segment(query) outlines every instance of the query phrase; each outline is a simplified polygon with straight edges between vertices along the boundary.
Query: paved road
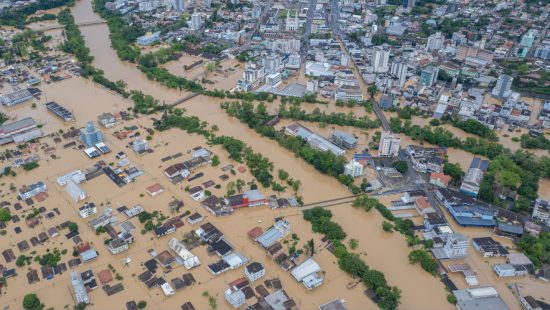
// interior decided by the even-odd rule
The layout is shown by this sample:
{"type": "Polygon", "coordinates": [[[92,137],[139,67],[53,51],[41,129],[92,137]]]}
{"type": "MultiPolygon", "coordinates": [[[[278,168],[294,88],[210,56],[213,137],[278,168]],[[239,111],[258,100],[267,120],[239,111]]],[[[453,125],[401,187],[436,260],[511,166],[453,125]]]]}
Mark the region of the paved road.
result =
{"type": "Polygon", "coordinates": [[[308,11],[306,22],[304,26],[304,33],[302,39],[302,46],[301,55],[304,60],[309,46],[309,37],[311,33],[311,26],[313,18],[315,12],[315,8],[317,3],[317,0],[309,0],[308,11]]]}
{"type": "Polygon", "coordinates": [[[331,0],[331,26],[333,30],[333,34],[335,38],[339,38],[340,36],[340,32],[338,20],[339,20],[339,15],[338,0],[331,0]]]}
{"type": "MultiPolygon", "coordinates": [[[[351,57],[340,36],[340,31],[338,21],[339,11],[338,4],[338,0],[331,0],[331,26],[333,30],[334,36],[340,43],[341,47],[351,60],[353,66],[355,70],[357,75],[359,76],[358,80],[361,88],[365,95],[366,93],[367,95],[369,86],[366,82],[364,78],[356,64],[351,57]]],[[[390,131],[390,125],[387,119],[383,113],[380,107],[378,102],[372,97],[373,109],[377,117],[380,121],[384,130],[386,131],[390,131]]]]}

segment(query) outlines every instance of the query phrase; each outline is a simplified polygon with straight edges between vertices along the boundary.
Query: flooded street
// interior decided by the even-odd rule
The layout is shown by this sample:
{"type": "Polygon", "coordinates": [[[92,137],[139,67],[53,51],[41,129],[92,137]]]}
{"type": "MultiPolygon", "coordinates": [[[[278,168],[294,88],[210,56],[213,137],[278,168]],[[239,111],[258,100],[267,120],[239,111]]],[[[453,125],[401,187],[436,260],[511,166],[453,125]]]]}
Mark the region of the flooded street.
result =
{"type": "MultiPolygon", "coordinates": [[[[318,245],[322,236],[311,232],[311,225],[303,220],[301,211],[295,209],[273,210],[258,208],[238,211],[228,217],[207,217],[210,221],[221,229],[235,248],[253,260],[262,262],[267,268],[268,276],[280,277],[289,296],[295,299],[300,309],[317,309],[319,305],[335,298],[345,298],[348,309],[371,309],[376,307],[363,293],[363,284],[348,290],[345,285],[352,279],[339,269],[335,257],[323,248],[314,256],[325,272],[326,281],[321,287],[309,292],[266,257],[264,251],[247,238],[246,232],[256,225],[266,229],[275,217],[284,216],[291,222],[292,231],[300,237],[299,248],[312,237],[318,245]]],[[[368,213],[345,204],[332,207],[334,221],[342,225],[349,237],[359,240],[357,252],[373,268],[383,272],[390,285],[395,285],[403,291],[401,309],[453,309],[446,299],[446,291],[438,278],[428,274],[417,265],[411,265],[407,257],[410,250],[401,234],[384,232],[381,227],[383,219],[375,210],[368,213]]],[[[185,209],[205,214],[204,210],[183,191],[184,185],[170,184],[164,175],[163,169],[174,162],[162,163],[161,158],[179,152],[186,153],[190,148],[207,143],[202,136],[188,134],[176,129],[155,133],[151,144],[155,152],[140,157],[127,148],[128,140],[118,140],[112,134],[119,126],[103,131],[109,146],[116,152],[124,150],[135,165],[144,171],[145,175],[123,189],[114,188],[104,176],[83,185],[95,204],[131,205],[141,203],[148,211],[157,210],[167,213],[167,203],[175,197],[185,202],[185,209]],[[156,182],[161,183],[167,192],[155,198],[143,195],[145,187],[156,182]]],[[[136,233],[136,243],[131,246],[128,254],[134,261],[124,273],[125,292],[106,299],[100,289],[91,293],[93,304],[90,309],[120,309],[126,301],[143,299],[156,308],[174,309],[189,300],[200,310],[208,307],[207,299],[200,295],[207,290],[217,298],[220,309],[230,308],[222,296],[227,283],[243,275],[241,268],[213,278],[204,265],[215,261],[218,257],[209,257],[204,247],[193,250],[203,260],[203,266],[192,271],[199,284],[166,299],[158,289],[148,290],[132,276],[141,273],[144,268],[138,263],[148,259],[147,249],[163,250],[168,238],[158,239],[136,233]]],[[[300,180],[302,184],[299,194],[308,203],[351,195],[333,178],[319,173],[313,167],[269,139],[262,137],[234,118],[229,117],[220,107],[221,100],[199,96],[181,105],[188,113],[219,127],[219,134],[234,136],[269,158],[274,163],[274,170],[283,169],[289,172],[291,177],[300,180]]],[[[131,108],[132,102],[80,78],[71,79],[42,87],[44,94],[36,109],[23,105],[17,114],[27,114],[36,118],[48,134],[70,126],[79,127],[103,112],[115,112],[131,108]],[[43,102],[56,100],[75,113],[75,124],[63,124],[45,111],[43,102]]],[[[133,64],[121,62],[110,46],[107,26],[103,24],[80,28],[95,59],[93,65],[105,71],[105,76],[112,80],[124,80],[128,85],[128,90],[137,89],[168,103],[184,96],[184,92],[167,89],[158,83],[149,81],[133,64]]],[[[48,160],[36,170],[17,179],[18,186],[41,179],[51,185],[52,196],[45,202],[47,207],[59,206],[63,210],[62,219],[74,218],[77,205],[69,201],[61,188],[55,185],[55,177],[72,169],[82,169],[93,164],[81,151],[57,148],[59,160],[48,160]]],[[[68,276],[62,275],[50,282],[42,281],[33,286],[47,306],[62,307],[73,302],[68,290],[68,276]],[[57,288],[63,287],[62,294],[53,294],[57,288]]],[[[97,272],[109,264],[121,269],[122,254],[116,257],[108,254],[102,243],[103,239],[87,228],[85,220],[79,219],[85,239],[93,241],[99,251],[105,254],[89,265],[97,272]]],[[[360,136],[362,146],[366,145],[377,129],[364,130],[329,125],[323,128],[312,124],[312,129],[326,136],[335,128],[360,136]]],[[[72,10],[77,23],[96,21],[100,18],[92,10],[90,0],[80,0],[72,10]]],[[[360,116],[368,114],[363,107],[337,108],[333,105],[302,104],[305,109],[312,110],[317,107],[326,112],[353,112],[360,116]]],[[[227,88],[240,73],[238,68],[227,77],[214,73],[209,78],[219,87],[227,88]]],[[[449,154],[451,162],[460,162],[464,169],[470,164],[471,156],[453,151],[449,154]]],[[[189,63],[189,58],[165,64],[172,73],[196,74],[182,71],[182,66],[189,63]]],[[[6,302],[12,306],[20,303],[21,294],[12,288],[8,290],[6,302]]],[[[206,167],[204,179],[197,181],[197,185],[209,178],[218,182],[219,168],[206,167]]],[[[124,126],[152,127],[152,122],[148,116],[124,124],[124,126]]],[[[230,163],[226,152],[219,147],[213,147],[212,151],[220,156],[223,165],[230,163]]],[[[236,68],[237,62],[222,63],[222,71],[231,67],[236,68]]],[[[193,228],[188,224],[175,237],[179,237],[193,228]]],[[[237,176],[246,181],[252,180],[250,172],[237,176]]],[[[166,276],[168,280],[184,272],[177,270],[166,276]]],[[[213,194],[224,195],[224,187],[212,190],[213,194]]],[[[67,247],[58,238],[51,245],[67,247]]],[[[19,277],[16,284],[24,286],[25,278],[19,277]]],[[[114,156],[110,155],[105,161],[114,161],[114,156]]],[[[270,189],[261,189],[267,194],[272,194],[270,189]]],[[[135,222],[139,231],[143,225],[135,222]]],[[[29,237],[34,233],[27,230],[29,237]]]]}

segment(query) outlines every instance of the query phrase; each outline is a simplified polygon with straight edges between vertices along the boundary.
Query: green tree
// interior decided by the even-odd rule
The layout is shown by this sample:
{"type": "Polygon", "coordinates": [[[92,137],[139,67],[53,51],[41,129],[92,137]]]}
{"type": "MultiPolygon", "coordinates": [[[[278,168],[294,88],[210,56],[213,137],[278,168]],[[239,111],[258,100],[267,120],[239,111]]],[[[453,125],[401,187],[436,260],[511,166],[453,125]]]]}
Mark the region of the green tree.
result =
{"type": "Polygon", "coordinates": [[[143,300],[142,300],[140,301],[139,301],[137,305],[138,309],[142,309],[146,308],[147,304],[147,302],[143,300]]]}
{"type": "Polygon", "coordinates": [[[289,176],[288,172],[284,171],[286,170],[280,169],[278,171],[278,175],[279,179],[283,180],[283,181],[287,179],[289,176]]]}
{"type": "Polygon", "coordinates": [[[390,222],[384,221],[382,223],[382,227],[384,231],[388,232],[392,232],[393,230],[393,226],[390,222]]]}
{"type": "Polygon", "coordinates": [[[11,220],[11,215],[8,209],[6,208],[0,208],[0,222],[7,222],[11,220]]]}
{"type": "Polygon", "coordinates": [[[352,250],[354,250],[358,247],[359,241],[357,239],[353,238],[348,241],[348,244],[352,250]]]}
{"type": "Polygon", "coordinates": [[[454,184],[460,183],[465,174],[464,172],[458,163],[456,164],[446,162],[443,167],[443,173],[452,177],[452,180],[454,184]]]}
{"type": "Polygon", "coordinates": [[[374,98],[375,94],[376,95],[378,91],[376,84],[373,84],[369,86],[367,90],[371,98],[374,98]]]}
{"type": "Polygon", "coordinates": [[[396,161],[393,163],[393,167],[399,172],[403,174],[408,171],[408,164],[407,162],[403,160],[398,160],[400,161],[396,161]]]}
{"type": "Polygon", "coordinates": [[[69,231],[72,232],[78,231],[78,224],[74,222],[70,222],[68,225],[69,231]]]}
{"type": "Polygon", "coordinates": [[[220,160],[218,155],[214,155],[211,160],[212,160],[212,166],[216,167],[217,166],[220,164],[220,160]]]}
{"type": "Polygon", "coordinates": [[[28,294],[24,296],[22,303],[23,308],[26,310],[41,310],[45,307],[44,306],[39,299],[36,294],[28,294]]]}

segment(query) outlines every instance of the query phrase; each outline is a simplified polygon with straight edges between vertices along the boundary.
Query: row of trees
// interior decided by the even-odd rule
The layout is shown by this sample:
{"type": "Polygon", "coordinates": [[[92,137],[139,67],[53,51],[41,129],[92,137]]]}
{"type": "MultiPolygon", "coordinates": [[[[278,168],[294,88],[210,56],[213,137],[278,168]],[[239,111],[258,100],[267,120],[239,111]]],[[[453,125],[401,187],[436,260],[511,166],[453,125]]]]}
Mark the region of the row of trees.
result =
{"type": "Polygon", "coordinates": [[[353,193],[357,194],[361,192],[360,188],[353,184],[353,178],[343,174],[345,165],[347,161],[345,157],[336,155],[330,152],[326,152],[318,150],[312,147],[301,138],[287,135],[266,124],[272,117],[267,113],[267,109],[264,103],[260,102],[255,109],[251,102],[245,102],[241,103],[235,102],[231,103],[227,102],[222,104],[222,108],[231,116],[235,117],[247,125],[261,135],[277,141],[280,145],[312,165],[320,172],[337,178],[341,183],[350,189],[353,193]]]}
{"type": "MultiPolygon", "coordinates": [[[[182,129],[189,133],[197,133],[202,135],[209,140],[209,143],[222,146],[229,154],[230,158],[238,162],[244,162],[247,166],[252,174],[263,187],[271,187],[276,191],[284,191],[286,187],[276,182],[273,175],[273,163],[266,157],[259,153],[254,152],[252,148],[248,146],[243,142],[235,138],[227,136],[215,136],[212,130],[208,128],[207,122],[201,122],[199,118],[192,116],[184,116],[180,110],[176,109],[172,111],[167,110],[161,119],[155,124],[155,128],[159,130],[165,130],[174,127],[182,129]]],[[[300,181],[292,180],[290,185],[296,192],[300,186],[300,181]]]]}
{"type": "Polygon", "coordinates": [[[85,46],[85,41],[78,27],[75,23],[74,18],[71,14],[69,9],[63,9],[58,15],[58,22],[66,28],[64,30],[66,39],[62,46],[63,51],[74,55],[75,57],[81,64],[82,69],[81,74],[84,77],[91,77],[94,82],[102,85],[109,89],[114,91],[126,98],[130,95],[125,89],[126,85],[124,82],[120,81],[115,82],[111,81],[105,77],[103,71],[95,68],[91,65],[94,58],[90,54],[89,48],[85,46]]]}
{"type": "Polygon", "coordinates": [[[279,184],[275,181],[272,173],[273,171],[273,163],[266,157],[259,153],[254,152],[252,148],[248,146],[243,142],[232,137],[226,136],[220,136],[211,138],[210,142],[214,144],[221,145],[230,155],[230,157],[238,162],[244,162],[247,166],[252,174],[262,186],[266,187],[266,188],[271,186],[275,191],[284,191],[285,187],[279,184]]]}
{"type": "Polygon", "coordinates": [[[332,214],[329,210],[328,210],[319,207],[304,211],[304,219],[312,224],[312,231],[324,234],[333,244],[335,248],[334,253],[338,260],[338,266],[344,271],[355,277],[361,278],[363,282],[378,298],[378,306],[384,310],[397,309],[400,303],[401,292],[397,287],[389,285],[382,272],[369,268],[367,264],[356,254],[350,253],[342,242],[347,235],[339,224],[331,220],[332,214]]]}
{"type": "Polygon", "coordinates": [[[541,135],[537,137],[532,137],[527,134],[523,134],[520,138],[520,144],[522,148],[529,149],[541,149],[550,151],[550,140],[545,137],[546,136],[541,135]]]}
{"type": "Polygon", "coordinates": [[[453,126],[458,128],[468,133],[473,134],[490,141],[498,141],[498,137],[493,130],[481,123],[477,121],[472,119],[464,120],[458,119],[454,119],[448,116],[441,117],[443,122],[449,122],[453,126]]]}
{"type": "MultiPolygon", "coordinates": [[[[381,203],[375,198],[368,197],[365,193],[356,197],[352,205],[353,207],[362,209],[368,212],[374,208],[387,220],[391,221],[391,223],[384,221],[382,224],[384,231],[390,232],[394,230],[398,231],[406,237],[408,246],[417,246],[420,242],[419,238],[415,235],[414,224],[410,219],[405,219],[397,218],[381,203]]],[[[415,249],[409,253],[409,259],[411,263],[420,263],[421,267],[429,273],[434,274],[437,270],[437,263],[433,257],[424,249],[415,249]]]]}
{"type": "Polygon", "coordinates": [[[94,10],[104,19],[105,19],[109,28],[110,32],[111,45],[120,59],[132,62],[136,62],[140,54],[140,48],[132,46],[132,45],[138,37],[144,34],[145,32],[139,25],[128,25],[120,16],[115,13],[111,12],[105,8],[105,4],[110,0],[93,0],[94,10]]]}
{"type": "MultiPolygon", "coordinates": [[[[333,112],[327,115],[325,112],[321,112],[319,108],[314,109],[311,114],[300,108],[299,106],[291,106],[287,109],[286,105],[280,104],[278,117],[283,118],[312,122],[316,122],[344,126],[350,126],[365,129],[377,128],[381,126],[379,119],[372,120],[367,116],[359,117],[355,116],[353,112],[345,113],[339,113],[333,112]]],[[[232,104],[238,104],[237,102],[232,104]]]]}

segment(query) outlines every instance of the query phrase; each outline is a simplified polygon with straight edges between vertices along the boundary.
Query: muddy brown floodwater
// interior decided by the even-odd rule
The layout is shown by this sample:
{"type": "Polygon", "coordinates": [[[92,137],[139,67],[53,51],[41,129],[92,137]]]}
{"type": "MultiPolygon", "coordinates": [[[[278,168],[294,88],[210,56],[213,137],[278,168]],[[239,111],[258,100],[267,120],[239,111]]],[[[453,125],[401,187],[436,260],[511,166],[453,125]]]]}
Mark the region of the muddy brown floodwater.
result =
{"type": "MultiPolygon", "coordinates": [[[[192,272],[201,284],[166,299],[157,289],[148,291],[131,276],[143,270],[139,263],[148,257],[147,249],[161,250],[166,247],[167,239],[152,239],[150,234],[138,235],[128,254],[134,261],[127,270],[123,270],[120,262],[122,257],[109,255],[102,244],[102,236],[96,236],[76,214],[76,205],[68,200],[65,193],[53,182],[59,174],[78,168],[82,169],[92,164],[81,152],[70,150],[57,150],[61,160],[46,160],[34,173],[24,173],[15,180],[18,186],[43,179],[52,187],[46,206],[50,208],[56,206],[63,209],[62,219],[78,219],[85,238],[94,242],[101,254],[99,260],[89,264],[96,272],[111,264],[124,276],[125,292],[108,298],[99,290],[91,292],[93,303],[90,309],[121,309],[126,301],[145,299],[154,308],[174,309],[190,299],[199,310],[208,307],[207,300],[200,295],[206,290],[215,295],[220,309],[229,309],[222,293],[228,282],[242,275],[242,270],[235,270],[214,278],[206,271],[205,264],[217,259],[208,256],[203,247],[195,251],[204,264],[192,272]]],[[[358,252],[369,265],[385,274],[389,283],[402,289],[402,309],[453,309],[446,299],[446,291],[439,279],[428,274],[417,265],[410,265],[407,257],[409,250],[402,235],[385,233],[381,228],[382,217],[375,211],[369,213],[352,208],[349,204],[331,207],[335,221],[342,225],[349,237],[359,240],[358,252]]],[[[363,293],[362,284],[349,291],[345,286],[351,279],[338,268],[335,257],[325,250],[315,255],[326,274],[326,283],[309,293],[272,262],[268,261],[263,252],[246,237],[246,231],[259,223],[265,228],[278,216],[286,216],[302,242],[314,237],[319,243],[320,235],[312,233],[310,224],[304,221],[299,211],[292,209],[276,211],[264,209],[241,210],[228,217],[208,219],[221,229],[238,250],[243,251],[249,257],[265,264],[270,275],[280,277],[289,295],[296,300],[300,309],[316,309],[321,304],[338,297],[346,299],[348,309],[372,309],[376,307],[363,293]]],[[[184,200],[187,209],[204,211],[183,192],[181,187],[169,183],[163,175],[161,158],[205,143],[204,138],[173,129],[162,133],[155,133],[153,142],[155,153],[141,157],[128,150],[129,159],[146,172],[136,183],[117,190],[104,178],[91,181],[83,186],[91,196],[92,201],[126,205],[141,203],[149,210],[162,210],[173,196],[184,200]],[[154,199],[140,196],[146,186],[159,181],[168,192],[154,199]]],[[[306,203],[350,195],[335,179],[321,174],[309,165],[272,141],[260,136],[237,120],[229,117],[220,109],[218,100],[200,96],[183,104],[189,115],[194,115],[220,128],[220,133],[236,137],[270,158],[276,169],[285,169],[303,184],[300,193],[306,203]]],[[[121,62],[111,48],[106,24],[81,28],[94,59],[94,65],[105,71],[106,78],[126,81],[129,89],[138,89],[163,101],[169,102],[183,96],[183,92],[168,89],[157,83],[149,81],[133,64],[121,62]]],[[[48,100],[56,100],[75,112],[78,126],[106,111],[112,112],[130,107],[132,103],[79,78],[43,87],[48,100]]],[[[31,287],[47,305],[60,308],[73,302],[68,289],[68,275],[60,275],[50,282],[43,281],[31,287]]],[[[42,105],[34,109],[25,106],[19,113],[29,113],[45,124],[44,131],[53,132],[72,125],[62,124],[50,115],[43,114],[42,105]]],[[[72,10],[77,23],[100,19],[92,10],[90,0],[80,0],[72,10]]],[[[20,276],[8,290],[5,302],[15,309],[21,302],[22,293],[12,288],[25,286],[25,276],[20,276]]],[[[109,145],[116,151],[125,149],[128,141],[120,141],[111,135],[117,127],[104,131],[109,145]]],[[[152,126],[151,119],[142,118],[123,125],[152,126]]],[[[208,166],[205,170],[206,177],[215,178],[220,171],[208,166]]],[[[223,150],[215,146],[214,152],[221,155],[222,162],[231,162],[223,150]]],[[[64,248],[71,246],[60,237],[51,244],[64,248]]],[[[27,238],[39,232],[26,229],[25,235],[16,238],[27,238]]],[[[114,154],[105,158],[106,161],[114,161],[114,154]]],[[[247,173],[241,177],[247,180],[252,177],[247,173]]],[[[187,225],[183,232],[191,229],[187,225]]],[[[81,273],[85,268],[79,267],[81,273]]]]}

